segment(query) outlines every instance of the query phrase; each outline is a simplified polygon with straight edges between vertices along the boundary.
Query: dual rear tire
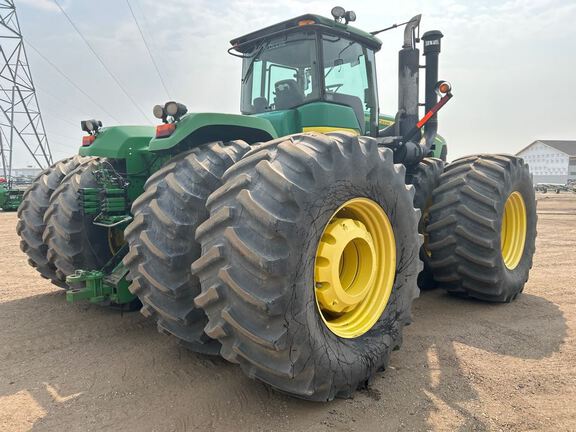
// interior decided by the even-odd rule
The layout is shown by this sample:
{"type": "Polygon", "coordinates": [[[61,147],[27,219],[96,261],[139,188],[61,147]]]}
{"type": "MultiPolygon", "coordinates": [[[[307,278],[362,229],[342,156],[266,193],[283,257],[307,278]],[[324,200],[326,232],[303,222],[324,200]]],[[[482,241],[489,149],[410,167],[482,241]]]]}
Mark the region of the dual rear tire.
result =
{"type": "Polygon", "coordinates": [[[199,147],[172,160],[148,180],[144,193],[133,205],[134,220],[125,233],[131,249],[124,261],[133,277],[131,289],[143,301],[143,314],[154,317],[161,331],[177,337],[186,347],[205,353],[218,353],[231,362],[238,363],[248,375],[291,395],[312,400],[330,400],[337,396],[346,397],[371,380],[376,372],[386,367],[392,351],[401,345],[403,327],[410,322],[411,303],[418,294],[416,276],[422,267],[417,255],[422,241],[416,229],[419,213],[413,206],[413,188],[404,184],[405,167],[394,164],[392,151],[378,147],[376,140],[344,134],[301,134],[272,141],[249,149],[244,143],[215,143],[199,147]]]}
{"type": "MultiPolygon", "coordinates": [[[[17,232],[21,239],[20,244],[21,248],[28,256],[29,264],[37,269],[41,276],[48,279],[56,286],[67,289],[66,277],[78,269],[92,270],[102,268],[119,248],[122,241],[121,232],[98,226],[93,224],[94,215],[88,215],[84,213],[79,197],[80,189],[85,188],[95,188],[99,186],[93,173],[104,163],[109,163],[105,158],[75,156],[56,163],[41,174],[26,192],[18,213],[17,232]]],[[[137,307],[138,303],[136,300],[130,307],[137,307]]]]}
{"type": "Polygon", "coordinates": [[[511,302],[521,293],[528,279],[535,247],[537,216],[535,197],[528,166],[522,159],[508,155],[475,155],[459,159],[450,164],[440,178],[439,186],[434,190],[433,203],[429,211],[430,217],[427,229],[429,237],[430,264],[436,282],[452,294],[493,302],[511,302]]]}
{"type": "Polygon", "coordinates": [[[56,163],[43,171],[26,191],[23,196],[23,200],[18,210],[17,233],[20,237],[20,248],[28,257],[28,263],[38,271],[42,277],[50,280],[54,285],[64,288],[66,287],[65,280],[54,264],[48,258],[48,246],[42,238],[47,225],[45,216],[50,206],[51,198],[66,177],[88,159],[79,156],[75,156],[56,163]]]}
{"type": "Polygon", "coordinates": [[[249,146],[241,140],[227,143],[215,142],[201,146],[177,156],[156,172],[146,181],[144,193],[137,198],[132,206],[133,220],[126,230],[125,237],[129,244],[129,251],[124,260],[132,280],[130,289],[143,303],[142,313],[156,321],[159,331],[176,337],[178,341],[191,350],[207,354],[219,354],[220,344],[203,333],[207,322],[204,312],[195,306],[194,298],[201,293],[198,277],[192,274],[190,267],[193,261],[200,257],[200,245],[194,238],[197,227],[209,217],[205,204],[209,194],[221,186],[221,175],[248,151],[249,146]]]}

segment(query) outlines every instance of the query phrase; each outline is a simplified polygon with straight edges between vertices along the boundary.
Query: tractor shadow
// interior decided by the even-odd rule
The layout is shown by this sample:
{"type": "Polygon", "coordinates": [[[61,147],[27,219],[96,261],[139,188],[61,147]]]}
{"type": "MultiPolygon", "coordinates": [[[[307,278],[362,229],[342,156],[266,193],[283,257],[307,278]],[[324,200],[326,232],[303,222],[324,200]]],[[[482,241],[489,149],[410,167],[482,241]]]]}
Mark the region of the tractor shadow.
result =
{"type": "MultiPolygon", "coordinates": [[[[403,348],[393,354],[388,370],[378,376],[368,389],[357,393],[353,399],[316,404],[281,395],[261,383],[248,379],[238,367],[218,358],[191,353],[175,343],[174,339],[158,334],[154,324],[137,313],[123,313],[94,305],[65,303],[63,292],[56,291],[0,304],[0,424],[7,423],[4,417],[21,411],[22,403],[27,407],[28,423],[43,430],[115,430],[121,423],[126,430],[298,430],[430,430],[433,426],[430,419],[440,411],[452,411],[459,421],[446,429],[455,430],[487,430],[491,427],[473,407],[480,398],[477,384],[482,382],[485,373],[499,364],[486,365],[486,358],[501,357],[504,368],[511,368],[509,359],[538,360],[549,357],[559,350],[566,336],[566,324],[563,314],[555,304],[541,297],[525,293],[510,305],[495,305],[455,298],[437,290],[423,293],[414,305],[414,323],[405,329],[403,348]]],[[[8,417],[14,426],[21,418],[8,417]]]]}
{"type": "Polygon", "coordinates": [[[421,292],[421,296],[413,305],[414,323],[405,330],[403,348],[391,358],[391,367],[374,386],[382,403],[382,409],[396,405],[395,399],[398,394],[405,395],[398,410],[402,419],[399,424],[406,426],[408,430],[430,430],[439,424],[446,430],[477,431],[489,430],[493,427],[482,414],[481,395],[478,390],[486,381],[497,380],[501,370],[520,368],[531,369],[529,360],[542,360],[558,352],[567,335],[567,328],[564,316],[557,305],[541,297],[524,293],[513,304],[489,304],[479,301],[458,298],[447,294],[442,290],[421,292]],[[435,424],[430,423],[432,417],[435,424]]]}
{"type": "MultiPolygon", "coordinates": [[[[432,430],[483,431],[492,430],[494,426],[485,412],[490,404],[485,393],[481,395],[482,387],[496,391],[498,376],[508,371],[521,381],[513,384],[521,388],[527,384],[526,377],[536,361],[548,358],[559,351],[567,336],[567,327],[565,317],[557,305],[539,296],[524,294],[511,304],[490,304],[474,300],[457,298],[439,289],[423,292],[413,305],[413,323],[405,329],[403,347],[393,354],[388,370],[378,376],[368,389],[360,392],[351,400],[338,400],[327,405],[321,423],[339,430],[418,431],[432,430]],[[524,378],[517,370],[525,370],[524,378]]],[[[318,406],[287,400],[295,415],[303,416],[303,411],[315,418],[318,414],[318,406]]],[[[496,404],[506,403],[506,394],[495,394],[496,404]]],[[[321,427],[310,430],[326,430],[321,427]]]]}

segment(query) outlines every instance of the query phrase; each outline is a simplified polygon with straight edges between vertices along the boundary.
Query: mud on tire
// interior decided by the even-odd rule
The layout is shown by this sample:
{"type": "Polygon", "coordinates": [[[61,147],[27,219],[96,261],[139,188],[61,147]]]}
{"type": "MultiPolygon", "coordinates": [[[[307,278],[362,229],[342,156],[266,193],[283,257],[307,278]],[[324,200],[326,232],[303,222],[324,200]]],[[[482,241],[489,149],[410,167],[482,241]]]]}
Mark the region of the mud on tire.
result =
{"type": "Polygon", "coordinates": [[[200,292],[199,280],[191,274],[190,264],[200,256],[200,246],[195,240],[196,228],[208,218],[208,212],[205,206],[207,196],[221,185],[221,177],[225,170],[241,158],[250,147],[242,141],[233,141],[228,143],[214,142],[189,151],[174,158],[150,177],[146,183],[144,192],[132,205],[134,219],[125,232],[130,249],[123,261],[130,271],[129,276],[132,280],[130,290],[139,297],[144,305],[141,311],[145,316],[155,318],[159,331],[175,336],[183,344],[192,350],[210,354],[218,354],[219,343],[207,337],[203,330],[207,320],[204,312],[194,306],[194,299],[200,292]]]}
{"type": "Polygon", "coordinates": [[[434,194],[428,229],[430,241],[429,246],[432,253],[431,262],[435,280],[451,293],[494,302],[510,302],[522,291],[527,280],[535,248],[537,215],[535,198],[528,166],[522,159],[508,155],[494,155],[484,154],[465,157],[455,161],[447,167],[434,194]],[[501,247],[502,237],[501,233],[505,204],[512,192],[518,192],[524,201],[526,218],[525,241],[520,260],[512,270],[505,265],[501,247]]]}
{"type": "Polygon", "coordinates": [[[28,263],[38,271],[42,277],[50,280],[54,284],[62,288],[66,287],[65,281],[56,275],[56,267],[47,260],[47,246],[43,240],[43,234],[46,226],[44,216],[48,208],[51,196],[66,176],[87,159],[79,156],[75,156],[57,162],[42,172],[34,181],[24,194],[22,202],[18,210],[18,222],[16,230],[20,238],[20,249],[28,255],[28,263]]]}
{"type": "Polygon", "coordinates": [[[409,322],[412,301],[418,294],[416,278],[421,266],[418,256],[420,241],[417,229],[419,213],[413,206],[413,187],[405,185],[405,167],[393,164],[393,153],[388,149],[379,149],[374,139],[341,133],[325,135],[311,133],[291,136],[270,142],[251,152],[224,174],[224,185],[210,196],[207,203],[211,217],[198,228],[196,237],[202,245],[202,256],[191,266],[201,280],[202,294],[196,298],[196,304],[205,310],[209,319],[205,332],[222,343],[222,357],[240,365],[249,377],[258,379],[283,392],[305,399],[322,401],[349,396],[359,387],[366,385],[377,371],[386,367],[392,350],[401,345],[403,327],[409,322]],[[367,197],[379,204],[389,217],[396,238],[397,256],[396,279],[386,309],[373,327],[361,336],[351,339],[340,338],[325,326],[315,302],[314,272],[316,248],[324,228],[340,205],[354,197],[367,197]]]}

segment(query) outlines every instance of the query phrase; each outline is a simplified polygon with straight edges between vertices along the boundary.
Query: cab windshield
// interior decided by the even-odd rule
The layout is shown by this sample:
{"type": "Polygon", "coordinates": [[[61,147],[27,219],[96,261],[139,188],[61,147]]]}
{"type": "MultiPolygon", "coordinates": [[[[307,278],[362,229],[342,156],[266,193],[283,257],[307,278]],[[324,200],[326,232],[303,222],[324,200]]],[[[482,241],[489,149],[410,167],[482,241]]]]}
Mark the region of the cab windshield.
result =
{"type": "Polygon", "coordinates": [[[374,51],[355,41],[331,34],[321,34],[318,38],[317,33],[301,31],[287,34],[262,42],[244,57],[241,103],[242,114],[256,114],[271,111],[290,109],[312,101],[320,100],[352,108],[362,131],[369,129],[369,125],[377,118],[378,112],[374,56],[374,51]],[[321,46],[322,54],[320,57],[317,48],[321,46]],[[322,64],[318,63],[321,57],[322,64]]]}
{"type": "Polygon", "coordinates": [[[289,109],[320,97],[316,63],[317,61],[316,36],[314,32],[296,32],[265,41],[254,49],[252,53],[246,56],[243,61],[243,73],[241,103],[241,111],[245,114],[254,114],[268,111],[289,109]]]}
{"type": "Polygon", "coordinates": [[[344,38],[330,35],[322,35],[322,46],[324,63],[322,68],[324,79],[324,94],[322,98],[326,101],[352,107],[362,130],[371,119],[378,115],[375,71],[374,52],[358,43],[344,38]]]}

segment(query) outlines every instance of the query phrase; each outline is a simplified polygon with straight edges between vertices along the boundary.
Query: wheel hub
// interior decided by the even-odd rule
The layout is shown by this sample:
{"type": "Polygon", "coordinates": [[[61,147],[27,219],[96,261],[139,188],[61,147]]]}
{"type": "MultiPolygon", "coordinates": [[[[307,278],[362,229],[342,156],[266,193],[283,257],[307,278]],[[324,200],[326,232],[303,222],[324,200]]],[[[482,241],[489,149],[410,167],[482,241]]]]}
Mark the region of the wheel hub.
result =
{"type": "Polygon", "coordinates": [[[339,337],[348,338],[355,338],[370,330],[379,319],[384,311],[392,291],[396,269],[396,244],[391,224],[384,210],[375,202],[366,198],[355,198],[340,206],[326,226],[318,243],[315,260],[315,299],[322,319],[328,328],[339,337]]]}
{"type": "Polygon", "coordinates": [[[362,222],[348,218],[333,218],[324,233],[320,242],[316,259],[316,294],[321,308],[327,311],[339,313],[351,310],[364,299],[374,283],[376,272],[376,254],[372,237],[362,222]]]}

